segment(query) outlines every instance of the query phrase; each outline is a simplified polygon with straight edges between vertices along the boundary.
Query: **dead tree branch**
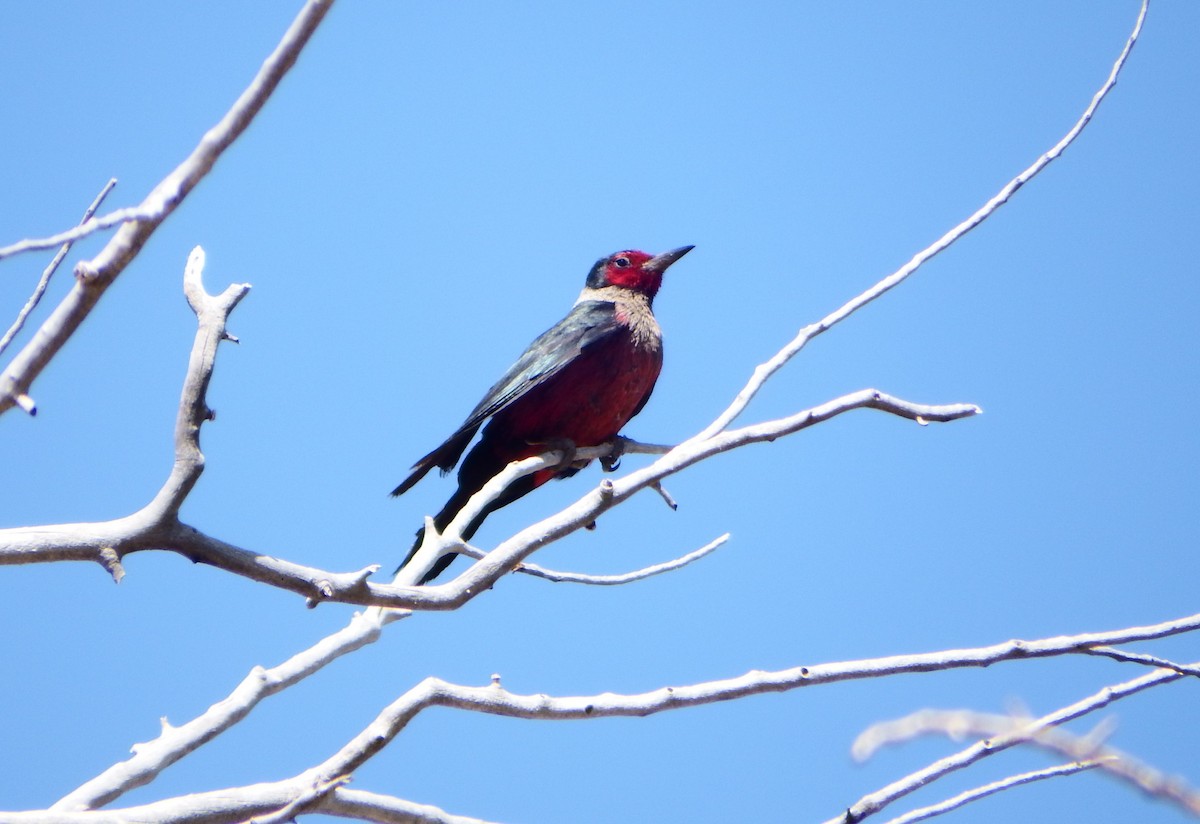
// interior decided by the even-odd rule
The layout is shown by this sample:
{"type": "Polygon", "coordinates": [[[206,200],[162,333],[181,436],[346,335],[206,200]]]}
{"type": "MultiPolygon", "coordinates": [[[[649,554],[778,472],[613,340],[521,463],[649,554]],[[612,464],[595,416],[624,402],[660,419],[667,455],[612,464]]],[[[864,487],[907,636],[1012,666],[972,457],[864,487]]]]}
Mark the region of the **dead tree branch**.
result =
{"type": "MultiPolygon", "coordinates": [[[[1047,730],[1107,706],[1115,701],[1153,687],[1183,678],[1182,674],[1173,670],[1160,669],[1146,675],[1108,687],[1080,701],[1025,724],[1020,731],[1010,732],[978,742],[955,754],[942,759],[858,800],[842,814],[829,820],[826,824],[855,824],[877,813],[893,802],[946,775],[969,766],[984,758],[1029,740],[1047,730]]],[[[887,740],[887,728],[872,727],[856,741],[852,751],[856,758],[866,758],[887,740]]]]}
{"type": "Polygon", "coordinates": [[[889,820],[886,824],[913,824],[960,808],[971,802],[976,801],[997,793],[1031,783],[1052,778],[1074,775],[1102,766],[1099,760],[1091,759],[1018,774],[968,790],[936,804],[926,806],[889,820]]]}
{"type": "MultiPolygon", "coordinates": [[[[363,733],[343,748],[341,760],[327,762],[319,769],[327,779],[352,772],[424,709],[434,706],[446,706],[514,717],[564,720],[600,717],[638,717],[668,710],[853,680],[972,667],[985,667],[1008,661],[1088,653],[1093,647],[1166,637],[1200,629],[1199,614],[1153,625],[1027,641],[1013,640],[991,646],[797,667],[773,672],[753,671],[739,677],[677,687],[666,687],[642,694],[560,698],[509,693],[496,682],[484,687],[459,686],[435,679],[426,679],[392,704],[363,733]]],[[[56,803],[51,809],[61,811],[90,809],[110,802],[129,790],[152,781],[162,770],[236,723],[267,697],[312,674],[345,653],[376,640],[384,624],[407,615],[402,612],[372,609],[356,616],[350,625],[271,670],[254,669],[235,690],[199,717],[178,727],[166,727],[156,740],[135,746],[132,758],[113,766],[56,803]]],[[[1185,676],[1173,671],[1159,670],[1141,678],[1125,694],[1185,676]]],[[[934,778],[928,777],[913,786],[891,785],[896,797],[869,796],[872,813],[934,778]]]]}
{"type": "MultiPolygon", "coordinates": [[[[1101,727],[1100,734],[1076,735],[1056,727],[1066,719],[1048,722],[962,710],[944,711],[924,710],[904,718],[875,725],[861,735],[855,746],[857,756],[859,748],[867,755],[883,746],[900,744],[921,736],[942,735],[958,740],[964,737],[980,737],[979,746],[990,753],[1017,745],[1031,745],[1080,762],[1090,761],[1103,772],[1131,784],[1149,795],[1171,802],[1194,816],[1200,816],[1200,793],[1178,777],[1171,777],[1127,753],[1103,743],[1105,729],[1101,727]]],[[[1087,706],[1076,713],[1076,717],[1138,690],[1127,691],[1126,683],[1105,690],[1073,707],[1087,706]]]]}

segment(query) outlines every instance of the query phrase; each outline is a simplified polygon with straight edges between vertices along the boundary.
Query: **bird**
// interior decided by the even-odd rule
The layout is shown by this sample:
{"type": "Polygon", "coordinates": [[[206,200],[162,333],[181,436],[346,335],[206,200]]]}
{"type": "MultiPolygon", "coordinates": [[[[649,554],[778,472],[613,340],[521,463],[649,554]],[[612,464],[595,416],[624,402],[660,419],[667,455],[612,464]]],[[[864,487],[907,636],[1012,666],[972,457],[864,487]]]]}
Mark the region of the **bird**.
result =
{"type": "MultiPolygon", "coordinates": [[[[443,476],[451,471],[482,426],[482,433],[459,467],[456,489],[432,521],[438,532],[443,531],[476,492],[511,462],[559,449],[563,454],[561,462],[518,479],[460,530],[463,541],[470,540],[490,513],[516,500],[552,479],[570,477],[586,464],[574,461],[575,449],[609,443],[647,403],[662,368],[662,332],[651,308],[666,270],[695,247],[688,245],[655,256],[639,250],[623,250],[597,260],[590,270],[578,299],[565,317],[534,340],[444,442],[413,464],[410,475],[392,491],[392,497],[404,494],[436,466],[443,476]]],[[[439,558],[419,583],[433,581],[455,558],[454,552],[439,558]]],[[[424,526],[400,568],[410,562],[424,540],[424,526]]]]}

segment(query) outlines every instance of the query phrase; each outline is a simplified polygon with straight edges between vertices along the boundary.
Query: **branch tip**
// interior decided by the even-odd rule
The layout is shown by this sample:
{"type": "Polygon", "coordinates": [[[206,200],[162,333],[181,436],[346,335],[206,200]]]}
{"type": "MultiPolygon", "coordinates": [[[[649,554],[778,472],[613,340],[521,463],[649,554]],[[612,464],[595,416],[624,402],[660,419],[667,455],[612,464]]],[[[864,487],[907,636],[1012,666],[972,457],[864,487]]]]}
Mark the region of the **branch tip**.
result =
{"type": "Polygon", "coordinates": [[[674,511],[678,511],[678,504],[676,501],[665,488],[659,480],[650,485],[660,496],[669,508],[674,511]]]}
{"type": "Polygon", "coordinates": [[[99,551],[98,561],[101,565],[111,576],[115,584],[119,584],[125,575],[120,556],[114,548],[110,547],[104,547],[99,551]]]}

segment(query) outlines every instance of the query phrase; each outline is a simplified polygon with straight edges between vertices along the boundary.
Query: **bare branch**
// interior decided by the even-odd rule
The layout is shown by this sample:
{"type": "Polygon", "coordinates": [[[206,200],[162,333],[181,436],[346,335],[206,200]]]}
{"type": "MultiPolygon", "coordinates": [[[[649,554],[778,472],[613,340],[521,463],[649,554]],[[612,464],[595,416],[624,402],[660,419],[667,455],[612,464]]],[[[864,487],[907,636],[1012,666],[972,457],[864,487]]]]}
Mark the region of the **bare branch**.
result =
{"type": "Polygon", "coordinates": [[[349,782],[349,776],[339,776],[332,779],[317,782],[307,791],[299,795],[290,802],[275,812],[265,815],[256,816],[250,819],[248,824],[288,824],[294,821],[296,815],[309,812],[334,791],[349,782]]]}
{"type": "MultiPolygon", "coordinates": [[[[702,547],[677,558],[630,572],[611,575],[595,575],[551,570],[529,563],[522,564],[516,571],[558,583],[575,583],[604,586],[621,585],[679,569],[711,553],[726,543],[730,537],[728,532],[702,547]]],[[[460,552],[480,559],[484,554],[470,547],[460,552]]]]}
{"type": "MultiPolygon", "coordinates": [[[[872,408],[920,422],[956,420],[979,413],[978,407],[968,404],[936,406],[914,404],[867,388],[789,417],[723,433],[701,444],[691,441],[672,450],[650,466],[614,482],[605,479],[598,489],[566,509],[509,539],[454,581],[442,585],[417,587],[371,583],[365,578],[376,569],[337,573],[297,564],[224,542],[178,520],[177,511],[203,471],[203,459],[197,433],[210,414],[203,398],[211,375],[217,345],[225,336],[225,317],[250,287],[243,285],[230,286],[222,295],[199,297],[204,291],[198,280],[203,264],[202,251],[189,258],[190,299],[201,306],[198,329],[176,426],[176,459],[170,476],[154,499],[137,513],[110,521],[21,528],[0,529],[0,565],[84,559],[101,563],[114,551],[119,559],[130,552],[159,549],[177,552],[187,558],[302,595],[313,604],[327,601],[405,609],[454,610],[488,588],[538,549],[594,521],[604,511],[623,502],[638,491],[705,458],[752,443],[771,441],[855,409],[872,408]]],[[[456,551],[462,542],[454,537],[470,518],[520,476],[557,463],[557,452],[513,463],[479,491],[446,529],[445,543],[437,547],[429,563],[444,551],[456,551]]],[[[580,460],[594,460],[608,451],[608,445],[577,450],[580,460]]],[[[661,447],[634,444],[625,451],[657,452],[661,447]]],[[[415,558],[405,572],[415,571],[420,558],[415,558]]],[[[437,535],[428,528],[427,543],[437,535]]]]}
{"type": "Polygon", "coordinates": [[[122,208],[98,217],[90,217],[74,227],[44,238],[23,240],[0,248],[0,260],[24,253],[48,249],[65,244],[72,244],[76,241],[95,233],[127,222],[151,219],[155,214],[153,210],[144,206],[122,208]]]}
{"type": "MultiPolygon", "coordinates": [[[[973,764],[986,757],[1023,742],[1051,727],[1057,726],[1109,705],[1114,701],[1159,685],[1185,677],[1176,671],[1160,669],[1135,679],[1105,688],[1087,698],[1043,716],[1024,725],[1019,733],[1009,733],[975,743],[961,751],[938,761],[860,799],[842,814],[829,820],[826,824],[855,824],[878,812],[893,802],[937,779],[973,764]]],[[[862,734],[855,743],[852,751],[858,759],[868,757],[879,746],[887,742],[886,728],[881,729],[878,725],[862,734]]]]}
{"type": "MultiPolygon", "coordinates": [[[[503,688],[497,675],[489,685],[473,687],[454,684],[435,678],[426,678],[383,710],[372,722],[331,757],[291,782],[303,781],[304,786],[312,786],[354,773],[405,729],[425,709],[441,706],[518,718],[572,720],[606,717],[637,717],[757,694],[782,691],[857,678],[874,677],[900,671],[919,672],[931,669],[926,656],[902,656],[891,658],[771,672],[754,671],[739,678],[662,689],[635,695],[604,694],[572,697],[515,694],[503,688]]],[[[1049,729],[1148,688],[1183,677],[1175,671],[1162,670],[1107,688],[1089,698],[1021,726],[1019,730],[980,743],[862,801],[834,821],[857,822],[913,789],[981,758],[1027,740],[1049,729]]],[[[942,668],[956,665],[945,660],[954,653],[938,653],[942,668]]],[[[979,659],[970,654],[965,663],[979,666],[979,659]]],[[[856,752],[870,751],[871,743],[856,746],[856,752]]],[[[1036,643],[1015,647],[1023,651],[1040,646],[1036,643]]],[[[886,733],[876,733],[872,740],[890,738],[886,733]]],[[[1096,752],[1090,752],[1078,757],[1098,757],[1096,752]]],[[[233,796],[228,790],[221,797],[233,796]]]]}
{"type": "Polygon", "coordinates": [[[344,817],[350,817],[382,824],[490,824],[480,819],[451,814],[431,805],[418,804],[397,798],[368,792],[339,788],[320,802],[316,810],[323,813],[344,817]]]}
{"type": "Polygon", "coordinates": [[[962,807],[971,802],[985,798],[996,793],[1030,783],[1051,778],[1074,775],[1101,766],[1100,760],[1091,759],[1018,774],[968,790],[944,801],[918,809],[889,820],[886,824],[913,824],[962,807]]]}
{"type": "MultiPolygon", "coordinates": [[[[566,719],[608,716],[641,716],[676,708],[850,680],[969,667],[985,667],[1004,661],[1083,653],[1097,645],[1159,638],[1200,629],[1199,614],[1182,619],[1102,633],[1055,637],[1033,641],[1014,640],[992,646],[799,667],[775,672],[754,671],[740,677],[628,696],[608,694],[586,698],[551,699],[544,696],[513,696],[495,683],[483,688],[460,687],[431,679],[412,689],[379,718],[403,711],[406,720],[427,706],[442,705],[519,717],[566,719]]],[[[408,616],[406,612],[373,608],[356,615],[348,626],[274,668],[253,670],[231,694],[195,719],[177,727],[166,727],[156,740],[135,746],[132,758],[115,765],[59,801],[51,809],[61,811],[88,809],[107,804],[127,791],[152,781],[161,771],[230,727],[251,711],[260,701],[317,672],[340,656],[376,640],[386,624],[408,616]]],[[[342,760],[323,774],[329,779],[353,772],[362,761],[342,760]]],[[[1178,673],[1159,671],[1143,678],[1159,684],[1182,677],[1178,673]]],[[[378,731],[379,719],[368,729],[378,731]]],[[[402,723],[389,734],[400,732],[402,723]]]]}
{"type": "Polygon", "coordinates": [[[1009,182],[973,214],[916,255],[906,264],[816,323],[803,328],[794,339],[770,359],[756,368],[751,378],[732,403],[712,424],[695,436],[694,440],[704,440],[723,430],[741,414],[767,381],[813,339],[904,281],[925,263],[960,239],[999,209],[1025,184],[1061,155],[1090,122],[1102,101],[1115,86],[1120,73],[1140,35],[1148,8],[1148,0],[1143,0],[1134,28],[1105,81],[1078,120],[1060,141],[1009,182]]]}
{"type": "MultiPolygon", "coordinates": [[[[44,294],[51,278],[67,255],[72,245],[71,241],[65,241],[43,272],[31,296],[19,312],[12,325],[0,340],[0,354],[2,354],[22,328],[29,314],[34,310],[44,294]]],[[[85,211],[81,220],[81,224],[87,223],[117,182],[116,178],[111,178],[85,211]]]]}
{"type": "Polygon", "coordinates": [[[275,50],[267,59],[252,82],[222,119],[204,135],[192,153],[154,188],[138,208],[138,216],[124,223],[97,256],[76,266],[76,284],[42,325],[33,339],[0,374],[0,414],[17,404],[20,397],[27,397],[31,384],[87,316],[111,284],[135,257],[157,228],[178,206],[211,169],[221,155],[243,132],[260,110],[290,68],[332,4],[332,0],[309,0],[294,21],[275,50]]]}
{"type": "MultiPolygon", "coordinates": [[[[1171,777],[1120,750],[1104,744],[1102,735],[1078,736],[1038,721],[961,710],[951,711],[924,710],[906,718],[876,725],[862,735],[871,737],[871,747],[901,743],[922,735],[939,734],[956,739],[966,736],[987,738],[981,744],[993,752],[1018,744],[1028,744],[1077,760],[1096,760],[1096,766],[1106,773],[1132,784],[1148,794],[1171,802],[1195,815],[1200,815],[1200,794],[1179,778],[1171,777]]],[[[1094,700],[1100,700],[1103,691],[1094,700]]]]}
{"type": "Polygon", "coordinates": [[[1135,663],[1156,668],[1171,669],[1182,674],[1200,677],[1200,666],[1180,664],[1161,657],[1142,653],[1135,653],[1119,650],[1112,647],[1094,647],[1085,651],[1089,654],[1128,663],[1135,663]]]}
{"type": "Polygon", "coordinates": [[[255,667],[233,691],[202,714],[180,726],[163,725],[161,734],[152,741],[133,745],[131,758],[110,767],[56,802],[50,809],[56,811],[75,811],[92,809],[109,803],[131,789],[150,783],[165,769],[242,720],[263,700],[284,690],[312,675],[342,656],[378,640],[385,625],[405,617],[408,612],[368,610],[356,614],[345,627],[272,668],[255,667]]]}
{"type": "Polygon", "coordinates": [[[204,467],[204,457],[200,450],[199,437],[202,424],[212,419],[213,414],[206,401],[207,390],[210,383],[219,344],[227,339],[226,324],[229,315],[251,288],[249,284],[232,284],[221,295],[213,296],[206,292],[202,280],[205,257],[203,249],[197,245],[192,251],[185,267],[184,292],[190,306],[197,316],[199,327],[190,357],[178,411],[174,435],[175,459],[172,471],[165,484],[146,508],[157,521],[175,520],[184,500],[199,479],[204,467]]]}

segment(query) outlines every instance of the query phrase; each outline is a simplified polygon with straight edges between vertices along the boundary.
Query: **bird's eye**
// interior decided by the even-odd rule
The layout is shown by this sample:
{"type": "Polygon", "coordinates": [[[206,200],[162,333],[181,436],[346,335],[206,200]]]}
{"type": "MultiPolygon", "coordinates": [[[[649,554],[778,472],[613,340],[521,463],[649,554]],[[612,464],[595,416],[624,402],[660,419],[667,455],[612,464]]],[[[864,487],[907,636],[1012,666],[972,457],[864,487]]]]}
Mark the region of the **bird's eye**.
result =
{"type": "Polygon", "coordinates": [[[620,256],[613,261],[615,265],[619,268],[627,268],[630,264],[629,258],[624,256],[620,256]]]}

